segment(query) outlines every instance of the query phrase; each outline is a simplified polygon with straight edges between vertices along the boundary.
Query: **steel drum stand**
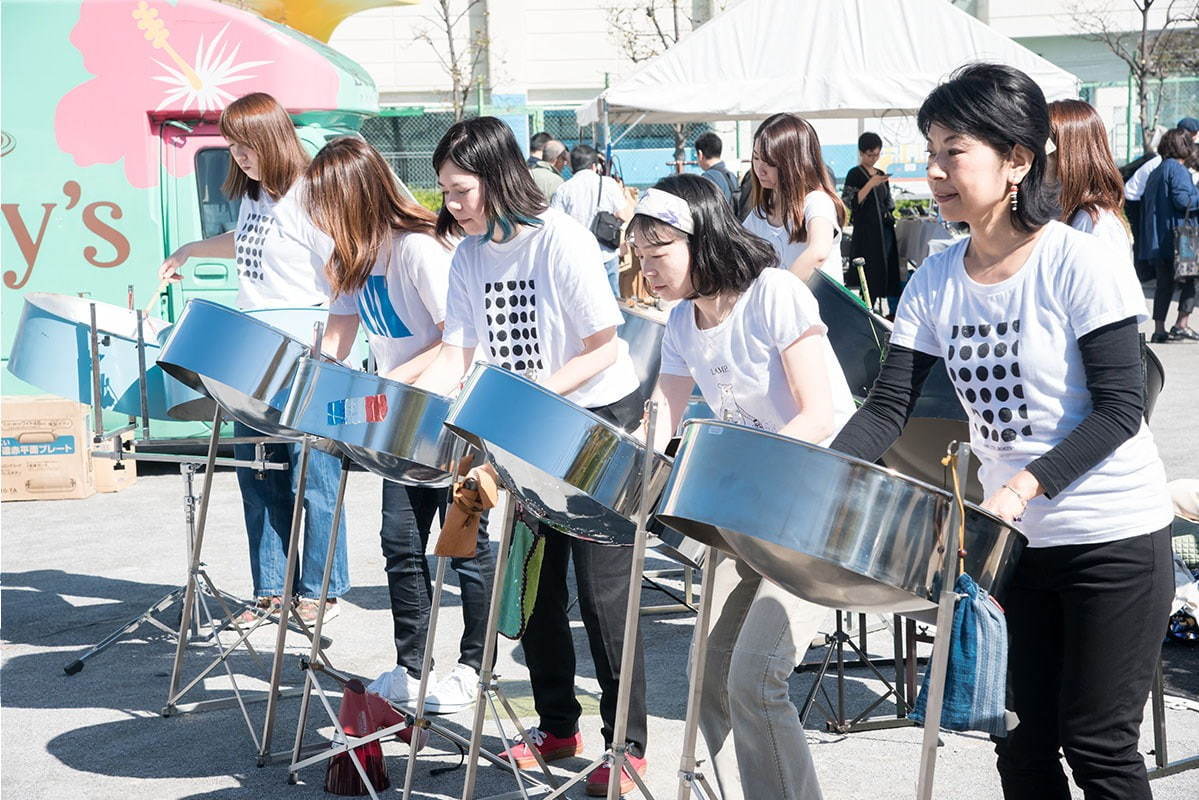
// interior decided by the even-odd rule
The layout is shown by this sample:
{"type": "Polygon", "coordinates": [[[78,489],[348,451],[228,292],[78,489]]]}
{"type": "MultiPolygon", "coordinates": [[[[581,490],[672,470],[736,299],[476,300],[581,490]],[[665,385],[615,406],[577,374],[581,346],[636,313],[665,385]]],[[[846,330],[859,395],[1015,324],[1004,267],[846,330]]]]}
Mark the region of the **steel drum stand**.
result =
{"type": "Polygon", "coordinates": [[[701,573],[702,588],[690,655],[689,689],[684,731],[683,746],[678,774],[679,778],[677,800],[689,800],[693,792],[704,800],[719,800],[719,796],[699,768],[701,763],[696,758],[696,750],[707,644],[710,631],[713,597],[711,577],[721,556],[717,548],[708,545],[701,573]]]}
{"type": "Polygon", "coordinates": [[[959,564],[959,547],[956,536],[964,521],[963,491],[969,474],[970,446],[956,441],[950,443],[948,450],[955,474],[953,496],[948,519],[940,539],[940,545],[944,552],[941,574],[941,588],[936,618],[937,637],[930,661],[930,680],[922,740],[920,764],[917,785],[917,800],[932,800],[937,751],[947,673],[952,624],[957,596],[954,590],[959,564]]]}
{"type": "Polygon", "coordinates": [[[694,577],[695,569],[687,564],[676,567],[653,570],[646,570],[643,574],[643,583],[664,594],[677,602],[653,605],[641,606],[639,611],[642,615],[667,614],[697,611],[697,601],[694,577]],[[683,589],[683,596],[678,596],[661,584],[656,579],[682,573],[683,589]]]}
{"type": "MultiPolygon", "coordinates": [[[[898,615],[894,619],[893,637],[895,650],[894,659],[870,659],[866,650],[866,614],[859,614],[859,642],[855,643],[851,635],[844,630],[844,616],[852,617],[851,612],[837,610],[835,614],[835,631],[825,635],[825,645],[828,649],[816,672],[816,677],[800,711],[801,723],[806,723],[818,693],[824,695],[824,703],[830,716],[826,721],[826,730],[840,734],[871,730],[877,730],[912,726],[914,722],[906,718],[908,708],[905,694],[902,623],[898,615]],[[867,666],[886,687],[885,691],[852,720],[846,719],[844,690],[846,666],[867,666]],[[823,681],[836,657],[836,683],[837,697],[835,711],[832,702],[823,688],[823,681]],[[869,714],[891,696],[895,696],[896,710],[894,718],[867,718],[869,714]],[[889,662],[896,668],[894,685],[879,671],[879,666],[884,666],[889,662]],[[858,661],[847,663],[844,658],[844,649],[847,645],[857,655],[858,661]]],[[[808,671],[797,666],[796,672],[808,671]]]]}
{"type": "MultiPolygon", "coordinates": [[[[206,462],[202,462],[193,457],[127,452],[121,438],[125,433],[137,430],[138,417],[130,415],[127,425],[106,433],[103,418],[102,395],[103,379],[100,370],[100,333],[95,303],[90,305],[89,343],[91,364],[93,443],[98,445],[106,438],[112,439],[113,451],[96,451],[91,455],[115,460],[114,469],[124,469],[123,460],[178,462],[184,482],[184,514],[189,552],[193,552],[197,536],[202,536],[203,522],[196,526],[194,478],[198,463],[206,463],[210,473],[214,464],[233,466],[251,466],[260,469],[278,468],[259,458],[252,462],[215,458],[214,450],[206,462]]],[[[202,593],[192,612],[181,614],[179,630],[169,627],[154,617],[181,599],[185,599],[186,587],[180,587],[171,591],[64,667],[66,675],[74,675],[83,669],[87,661],[103,652],[144,623],[152,625],[179,641],[179,637],[199,639],[204,615],[212,632],[205,638],[219,642],[219,633],[226,625],[217,625],[202,593]]],[[[151,441],[161,444],[172,440],[151,440],[144,331],[146,311],[137,310],[136,343],[138,355],[141,426],[141,438],[127,444],[134,446],[151,441]]],[[[240,626],[228,604],[240,609],[249,605],[246,601],[218,589],[202,566],[189,563],[188,585],[198,578],[202,580],[201,589],[219,603],[225,618],[241,632],[240,626]]],[[[201,521],[206,511],[209,482],[206,477],[204,494],[201,499],[201,521]]],[[[133,310],[133,292],[129,286],[130,309],[133,310]]],[[[177,685],[177,670],[172,673],[172,685],[177,685]]],[[[216,703],[229,704],[225,701],[210,701],[216,703]]]]}
{"type": "MultiPolygon", "coordinates": [[[[272,620],[269,614],[263,614],[245,629],[222,601],[222,609],[237,632],[237,638],[227,647],[219,636],[225,626],[212,616],[202,592],[217,592],[204,568],[202,551],[213,478],[216,465],[259,466],[263,469],[281,469],[282,465],[273,466],[263,458],[254,462],[217,458],[223,413],[219,406],[214,415],[207,454],[198,514],[193,524],[189,518],[192,535],[188,579],[183,592],[183,608],[166,704],[161,711],[162,716],[172,716],[199,711],[225,707],[235,704],[239,707],[248,730],[257,747],[259,742],[245,704],[270,699],[266,694],[246,699],[228,662],[229,658],[242,644],[256,660],[259,656],[249,641],[251,634],[264,624],[272,620]],[[186,629],[194,615],[198,619],[201,612],[207,617],[218,652],[217,656],[187,684],[181,687],[183,661],[188,643],[186,629]],[[219,666],[223,667],[233,689],[231,696],[185,704],[178,702],[219,666]]],[[[273,439],[269,437],[246,437],[247,441],[260,445],[273,439]]],[[[288,621],[282,613],[277,623],[285,631],[288,621]]],[[[173,456],[150,456],[149,460],[175,460],[173,456]]],[[[245,601],[237,601],[245,606],[245,601]]]]}
{"type": "Polygon", "coordinates": [[[514,528],[517,504],[515,495],[508,490],[495,566],[484,645],[484,650],[475,702],[475,710],[468,748],[462,800],[474,800],[479,756],[484,753],[487,759],[510,770],[517,783],[518,791],[492,796],[489,800],[519,796],[525,800],[530,797],[524,781],[531,781],[534,791],[541,793],[554,786],[555,780],[547,764],[533,743],[525,741],[545,778],[544,782],[527,776],[517,765],[515,760],[510,754],[514,741],[507,736],[496,700],[501,704],[522,743],[525,737],[519,719],[498,683],[498,675],[493,672],[495,666],[500,605],[503,594],[503,580],[514,528]],[[489,709],[495,722],[509,757],[505,760],[481,748],[484,719],[489,709]]]}
{"type": "MultiPolygon", "coordinates": [[[[464,752],[471,745],[468,740],[427,718],[423,713],[432,665],[439,611],[449,556],[437,556],[437,565],[419,687],[415,705],[411,708],[393,705],[405,714],[404,721],[360,737],[349,736],[343,728],[326,692],[316,676],[315,672],[327,672],[342,684],[345,679],[329,667],[316,664],[317,647],[333,562],[332,554],[338,534],[336,526],[331,536],[332,544],[326,562],[322,585],[321,605],[314,633],[315,638],[309,658],[300,662],[306,676],[288,778],[288,784],[297,784],[299,770],[371,742],[390,737],[410,725],[415,729],[411,738],[403,792],[403,800],[408,800],[411,795],[417,753],[427,738],[427,732],[435,733],[456,745],[464,752]],[[313,688],[337,732],[334,747],[320,746],[320,752],[302,759],[303,739],[313,688]]],[[[376,790],[358,759],[351,758],[370,797],[379,800],[376,790]]],[[[483,757],[502,767],[509,767],[509,762],[485,751],[483,757]]],[[[342,486],[344,486],[349,461],[343,457],[342,486]]]]}
{"type": "MultiPolygon", "coordinates": [[[[306,434],[301,439],[301,450],[284,577],[284,585],[274,651],[261,739],[254,737],[258,749],[257,766],[262,767],[269,763],[291,757],[292,750],[272,752],[270,748],[276,720],[278,700],[285,695],[280,690],[290,610],[294,597],[294,578],[299,558],[299,539],[304,517],[304,503],[311,450],[318,437],[306,434]]],[[[310,658],[314,664],[317,658],[329,666],[322,649],[328,644],[320,635],[324,614],[324,601],[327,597],[328,583],[334,558],[349,468],[343,459],[338,490],[332,516],[332,530],[322,582],[322,599],[312,630],[297,616],[297,620],[303,632],[312,642],[310,658]]]]}
{"type": "MultiPolygon", "coordinates": [[[[647,527],[654,498],[651,491],[651,481],[654,452],[651,442],[655,442],[658,425],[658,404],[649,400],[646,404],[648,415],[646,430],[646,445],[642,451],[640,497],[633,548],[633,557],[629,577],[621,660],[621,671],[611,744],[602,754],[554,789],[544,800],[555,800],[590,774],[592,770],[603,764],[609,767],[608,800],[617,800],[621,795],[620,786],[627,760],[626,729],[632,690],[631,678],[636,651],[636,642],[640,617],[640,594],[648,534],[647,527]]],[[[653,800],[653,796],[636,769],[629,769],[628,773],[636,786],[647,800],[653,800]]],[[[464,793],[464,800],[470,796],[464,793]]]]}
{"type": "Polygon", "coordinates": [[[1199,755],[1195,755],[1170,762],[1168,755],[1168,746],[1166,726],[1166,714],[1164,692],[1164,680],[1162,662],[1159,657],[1155,670],[1155,674],[1151,692],[1151,707],[1154,741],[1154,755],[1155,767],[1148,770],[1148,778],[1151,780],[1199,768],[1199,755]]]}

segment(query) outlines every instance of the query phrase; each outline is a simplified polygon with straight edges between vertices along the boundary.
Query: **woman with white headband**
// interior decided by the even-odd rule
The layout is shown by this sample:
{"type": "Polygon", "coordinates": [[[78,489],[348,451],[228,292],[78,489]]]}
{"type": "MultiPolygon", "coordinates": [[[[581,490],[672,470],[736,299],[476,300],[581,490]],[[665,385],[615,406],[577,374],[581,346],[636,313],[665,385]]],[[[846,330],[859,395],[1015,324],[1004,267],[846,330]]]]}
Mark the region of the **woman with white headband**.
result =
{"type": "MultiPolygon", "coordinates": [[[[662,450],[682,417],[694,383],[720,419],[826,445],[855,410],[849,388],[827,338],[814,296],[797,276],[779,265],[771,245],[741,227],[714,184],[696,175],[677,175],[661,180],[639,201],[628,235],[652,291],[662,299],[682,301],[671,312],[663,340],[661,370],[653,396],[671,419],[655,444],[662,450]]],[[[706,656],[700,723],[723,800],[759,797],[783,800],[818,800],[820,791],[800,721],[789,698],[788,679],[828,610],[788,594],[733,556],[722,556],[712,571],[714,615],[706,656]]]]}

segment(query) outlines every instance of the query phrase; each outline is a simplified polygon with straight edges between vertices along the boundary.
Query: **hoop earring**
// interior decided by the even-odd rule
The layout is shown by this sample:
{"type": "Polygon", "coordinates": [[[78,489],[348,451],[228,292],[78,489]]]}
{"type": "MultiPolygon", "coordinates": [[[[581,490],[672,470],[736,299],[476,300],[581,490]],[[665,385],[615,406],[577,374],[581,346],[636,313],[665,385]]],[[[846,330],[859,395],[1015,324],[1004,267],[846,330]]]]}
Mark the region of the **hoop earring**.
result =
{"type": "Polygon", "coordinates": [[[1012,183],[1009,192],[1009,199],[1011,212],[1015,214],[1018,210],[1018,184],[1012,183]]]}

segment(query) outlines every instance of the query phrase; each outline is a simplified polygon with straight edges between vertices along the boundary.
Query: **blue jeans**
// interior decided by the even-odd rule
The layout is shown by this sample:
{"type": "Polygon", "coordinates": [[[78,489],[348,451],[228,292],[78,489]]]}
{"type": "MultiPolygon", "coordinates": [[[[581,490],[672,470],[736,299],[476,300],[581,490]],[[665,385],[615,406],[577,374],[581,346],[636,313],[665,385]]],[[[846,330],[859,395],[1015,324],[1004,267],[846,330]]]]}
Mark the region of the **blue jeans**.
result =
{"type": "Polygon", "coordinates": [[[604,265],[612,291],[615,297],[620,298],[619,280],[620,262],[619,254],[613,254],[610,260],[606,261],[604,265]]]}
{"type": "MultiPolygon", "coordinates": [[[[286,470],[264,470],[261,474],[250,468],[238,468],[236,472],[242,496],[244,516],[249,543],[250,564],[255,597],[282,596],[287,554],[287,543],[291,527],[301,445],[297,444],[270,444],[265,447],[267,461],[290,464],[286,470]]],[[[340,460],[324,452],[310,450],[304,502],[304,525],[301,554],[293,586],[294,594],[309,598],[319,597],[340,473],[340,460]]],[[[346,534],[346,516],[343,509],[339,525],[339,534],[329,589],[329,598],[341,597],[349,588],[346,534]]],[[[251,444],[234,445],[237,459],[253,460],[255,447],[251,444]]],[[[257,436],[258,432],[240,423],[234,423],[235,436],[257,436]]]]}
{"type": "MultiPolygon", "coordinates": [[[[434,515],[444,518],[449,489],[408,486],[383,480],[381,542],[388,582],[398,665],[403,665],[413,677],[419,677],[422,668],[432,592],[429,561],[425,554],[434,515]]],[[[464,625],[459,647],[459,663],[471,666],[477,673],[481,668],[494,567],[487,530],[487,515],[478,528],[475,558],[451,558],[450,565],[458,577],[464,625]]]]}

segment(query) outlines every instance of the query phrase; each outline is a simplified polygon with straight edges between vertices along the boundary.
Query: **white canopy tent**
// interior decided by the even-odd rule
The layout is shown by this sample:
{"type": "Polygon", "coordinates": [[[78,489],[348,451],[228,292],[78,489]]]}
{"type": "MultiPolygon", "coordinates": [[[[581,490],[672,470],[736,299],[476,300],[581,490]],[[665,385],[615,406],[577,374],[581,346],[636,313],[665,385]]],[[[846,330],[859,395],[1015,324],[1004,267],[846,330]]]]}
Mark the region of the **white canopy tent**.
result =
{"type": "Polygon", "coordinates": [[[915,113],[928,92],[956,68],[971,61],[994,61],[1017,67],[1035,79],[1050,100],[1078,96],[1078,79],[943,0],[743,0],[577,110],[579,125],[610,122],[676,122],[759,119],[783,110],[811,118],[850,118],[915,113]]]}

